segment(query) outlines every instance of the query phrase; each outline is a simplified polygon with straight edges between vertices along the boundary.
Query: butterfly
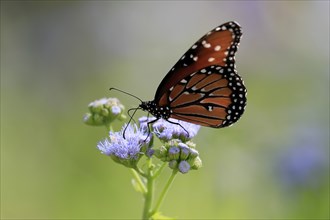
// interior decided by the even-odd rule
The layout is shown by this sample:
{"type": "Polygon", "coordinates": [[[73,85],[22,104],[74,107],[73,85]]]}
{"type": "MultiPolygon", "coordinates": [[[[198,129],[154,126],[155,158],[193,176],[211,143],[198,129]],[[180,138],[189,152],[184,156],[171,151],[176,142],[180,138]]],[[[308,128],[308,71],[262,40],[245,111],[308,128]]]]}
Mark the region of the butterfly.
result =
{"type": "Polygon", "coordinates": [[[206,34],[194,44],[190,48],[179,60],[167,74],[161,82],[152,101],[142,101],[138,108],[151,113],[156,119],[147,124],[154,122],[161,118],[167,121],[172,118],[208,127],[218,128],[230,126],[238,120],[244,112],[247,100],[246,98],[247,92],[242,79],[237,73],[235,63],[235,54],[238,48],[242,34],[240,25],[234,21],[230,21],[215,28],[206,34]]]}

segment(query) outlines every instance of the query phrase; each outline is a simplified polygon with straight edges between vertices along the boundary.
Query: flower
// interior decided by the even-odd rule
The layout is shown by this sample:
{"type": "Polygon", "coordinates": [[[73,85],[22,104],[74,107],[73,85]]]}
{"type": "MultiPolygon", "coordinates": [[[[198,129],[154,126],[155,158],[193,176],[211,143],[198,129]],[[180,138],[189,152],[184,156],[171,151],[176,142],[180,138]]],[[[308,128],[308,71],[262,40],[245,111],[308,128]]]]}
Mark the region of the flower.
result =
{"type": "Polygon", "coordinates": [[[134,126],[130,125],[125,125],[120,132],[109,132],[109,139],[105,139],[104,141],[100,141],[97,146],[101,153],[105,154],[109,156],[116,162],[124,165],[131,168],[135,167],[142,155],[148,151],[148,144],[150,139],[145,133],[145,132],[140,129],[135,125],[134,126]],[[125,131],[125,139],[123,135],[125,131]]]}
{"type": "Polygon", "coordinates": [[[326,157],[326,149],[314,142],[306,140],[303,142],[300,140],[290,146],[286,146],[288,147],[278,156],[277,155],[275,167],[280,180],[284,187],[296,190],[306,188],[316,188],[320,186],[325,177],[324,174],[329,172],[329,163],[326,157]]]}
{"type": "Polygon", "coordinates": [[[160,119],[154,123],[152,127],[156,136],[161,140],[166,142],[172,139],[179,139],[183,142],[185,142],[193,138],[197,133],[200,127],[201,126],[190,123],[178,120],[171,119],[167,121],[163,119],[160,119]]]}
{"type": "Polygon", "coordinates": [[[174,119],[165,120],[163,119],[158,119],[158,120],[154,117],[144,117],[146,116],[139,118],[139,123],[141,128],[145,129],[145,131],[151,132],[149,127],[148,129],[148,123],[153,122],[152,126],[152,130],[155,135],[161,140],[165,142],[166,142],[173,139],[179,139],[183,142],[187,142],[195,136],[199,130],[200,126],[190,123],[174,119]]]}
{"type": "Polygon", "coordinates": [[[143,129],[147,132],[149,132],[147,133],[151,132],[149,126],[148,128],[148,123],[156,120],[156,118],[154,117],[149,117],[143,116],[138,119],[139,123],[141,129],[143,129]]]}
{"type": "Polygon", "coordinates": [[[124,107],[117,98],[103,98],[94,101],[89,104],[88,107],[90,112],[85,114],[86,115],[82,118],[85,124],[98,126],[103,125],[108,125],[114,121],[116,119],[122,120],[126,118],[124,114],[123,115],[124,107]]]}

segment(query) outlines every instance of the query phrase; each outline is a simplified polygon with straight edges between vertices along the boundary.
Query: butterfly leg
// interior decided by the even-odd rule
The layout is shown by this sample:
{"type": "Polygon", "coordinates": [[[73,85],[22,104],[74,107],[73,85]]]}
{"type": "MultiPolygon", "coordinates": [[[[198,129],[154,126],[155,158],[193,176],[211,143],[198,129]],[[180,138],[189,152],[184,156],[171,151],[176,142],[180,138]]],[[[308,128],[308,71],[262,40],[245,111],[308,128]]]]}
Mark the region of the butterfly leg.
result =
{"type": "Polygon", "coordinates": [[[135,124],[136,123],[134,119],[133,120],[133,116],[134,116],[136,112],[139,108],[132,108],[128,110],[127,113],[130,117],[130,118],[123,132],[123,138],[126,139],[125,136],[125,135],[127,128],[131,122],[132,120],[135,124]],[[133,114],[131,116],[130,111],[131,111],[134,110],[133,114]]]}
{"type": "MultiPolygon", "coordinates": [[[[181,127],[187,134],[188,138],[190,134],[189,133],[180,123],[174,122],[164,118],[163,119],[172,124],[174,124],[181,127]]],[[[150,129],[150,124],[152,124],[160,119],[161,118],[157,118],[151,121],[147,122],[148,131],[148,135],[147,138],[151,132],[150,129]]]]}
{"type": "Polygon", "coordinates": [[[178,125],[179,126],[186,132],[188,137],[190,136],[189,132],[179,123],[170,121],[171,120],[165,119],[166,121],[172,124],[178,125]]]}
{"type": "MultiPolygon", "coordinates": [[[[157,118],[153,120],[148,122],[147,123],[148,134],[146,140],[148,138],[151,132],[150,125],[159,120],[159,118],[157,118]]],[[[149,118],[149,112],[147,117],[149,118]]]]}
{"type": "Polygon", "coordinates": [[[131,121],[132,120],[136,125],[136,122],[133,117],[134,117],[134,116],[136,112],[139,108],[132,108],[128,110],[127,113],[129,116],[131,121]],[[134,111],[132,115],[129,113],[132,111],[134,111]]]}

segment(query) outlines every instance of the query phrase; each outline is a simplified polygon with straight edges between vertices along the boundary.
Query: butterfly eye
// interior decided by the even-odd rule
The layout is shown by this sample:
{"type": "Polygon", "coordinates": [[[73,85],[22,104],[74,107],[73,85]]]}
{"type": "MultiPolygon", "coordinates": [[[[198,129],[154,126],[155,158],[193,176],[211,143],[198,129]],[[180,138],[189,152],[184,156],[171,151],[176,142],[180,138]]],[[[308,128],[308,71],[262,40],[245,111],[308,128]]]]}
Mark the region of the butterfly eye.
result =
{"type": "Polygon", "coordinates": [[[247,91],[241,78],[236,71],[235,62],[235,55],[242,35],[241,28],[236,22],[231,21],[214,28],[189,48],[187,52],[181,57],[161,82],[156,92],[154,100],[149,102],[148,108],[140,105],[140,107],[154,115],[157,119],[162,118],[166,119],[173,118],[204,126],[217,128],[228,126],[236,122],[240,118],[244,111],[246,103],[246,95],[247,91]]]}

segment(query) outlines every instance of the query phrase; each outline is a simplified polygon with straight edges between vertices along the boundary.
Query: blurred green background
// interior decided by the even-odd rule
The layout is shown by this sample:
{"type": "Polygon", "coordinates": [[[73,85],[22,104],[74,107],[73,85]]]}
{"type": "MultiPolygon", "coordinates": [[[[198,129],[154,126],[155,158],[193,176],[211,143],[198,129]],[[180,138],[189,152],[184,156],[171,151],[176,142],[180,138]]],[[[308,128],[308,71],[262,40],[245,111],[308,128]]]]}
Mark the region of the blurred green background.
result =
{"type": "MultiPolygon", "coordinates": [[[[131,186],[131,174],[128,169],[115,163],[96,149],[97,142],[106,136],[105,128],[85,126],[81,121],[89,102],[102,97],[118,96],[127,108],[136,106],[140,103],[125,95],[107,90],[113,86],[132,93],[145,100],[151,100],[158,85],[167,72],[190,46],[204,34],[216,26],[231,20],[239,22],[243,29],[243,38],[236,58],[238,71],[245,81],[248,91],[248,105],[245,113],[238,123],[227,129],[202,128],[195,140],[204,164],[202,169],[177,177],[161,209],[165,215],[185,219],[329,219],[329,1],[202,1],[162,2],[140,1],[1,1],[1,219],[74,219],[139,219],[142,212],[142,198],[131,186]]],[[[158,183],[161,187],[169,173],[168,169],[158,183]]]]}

